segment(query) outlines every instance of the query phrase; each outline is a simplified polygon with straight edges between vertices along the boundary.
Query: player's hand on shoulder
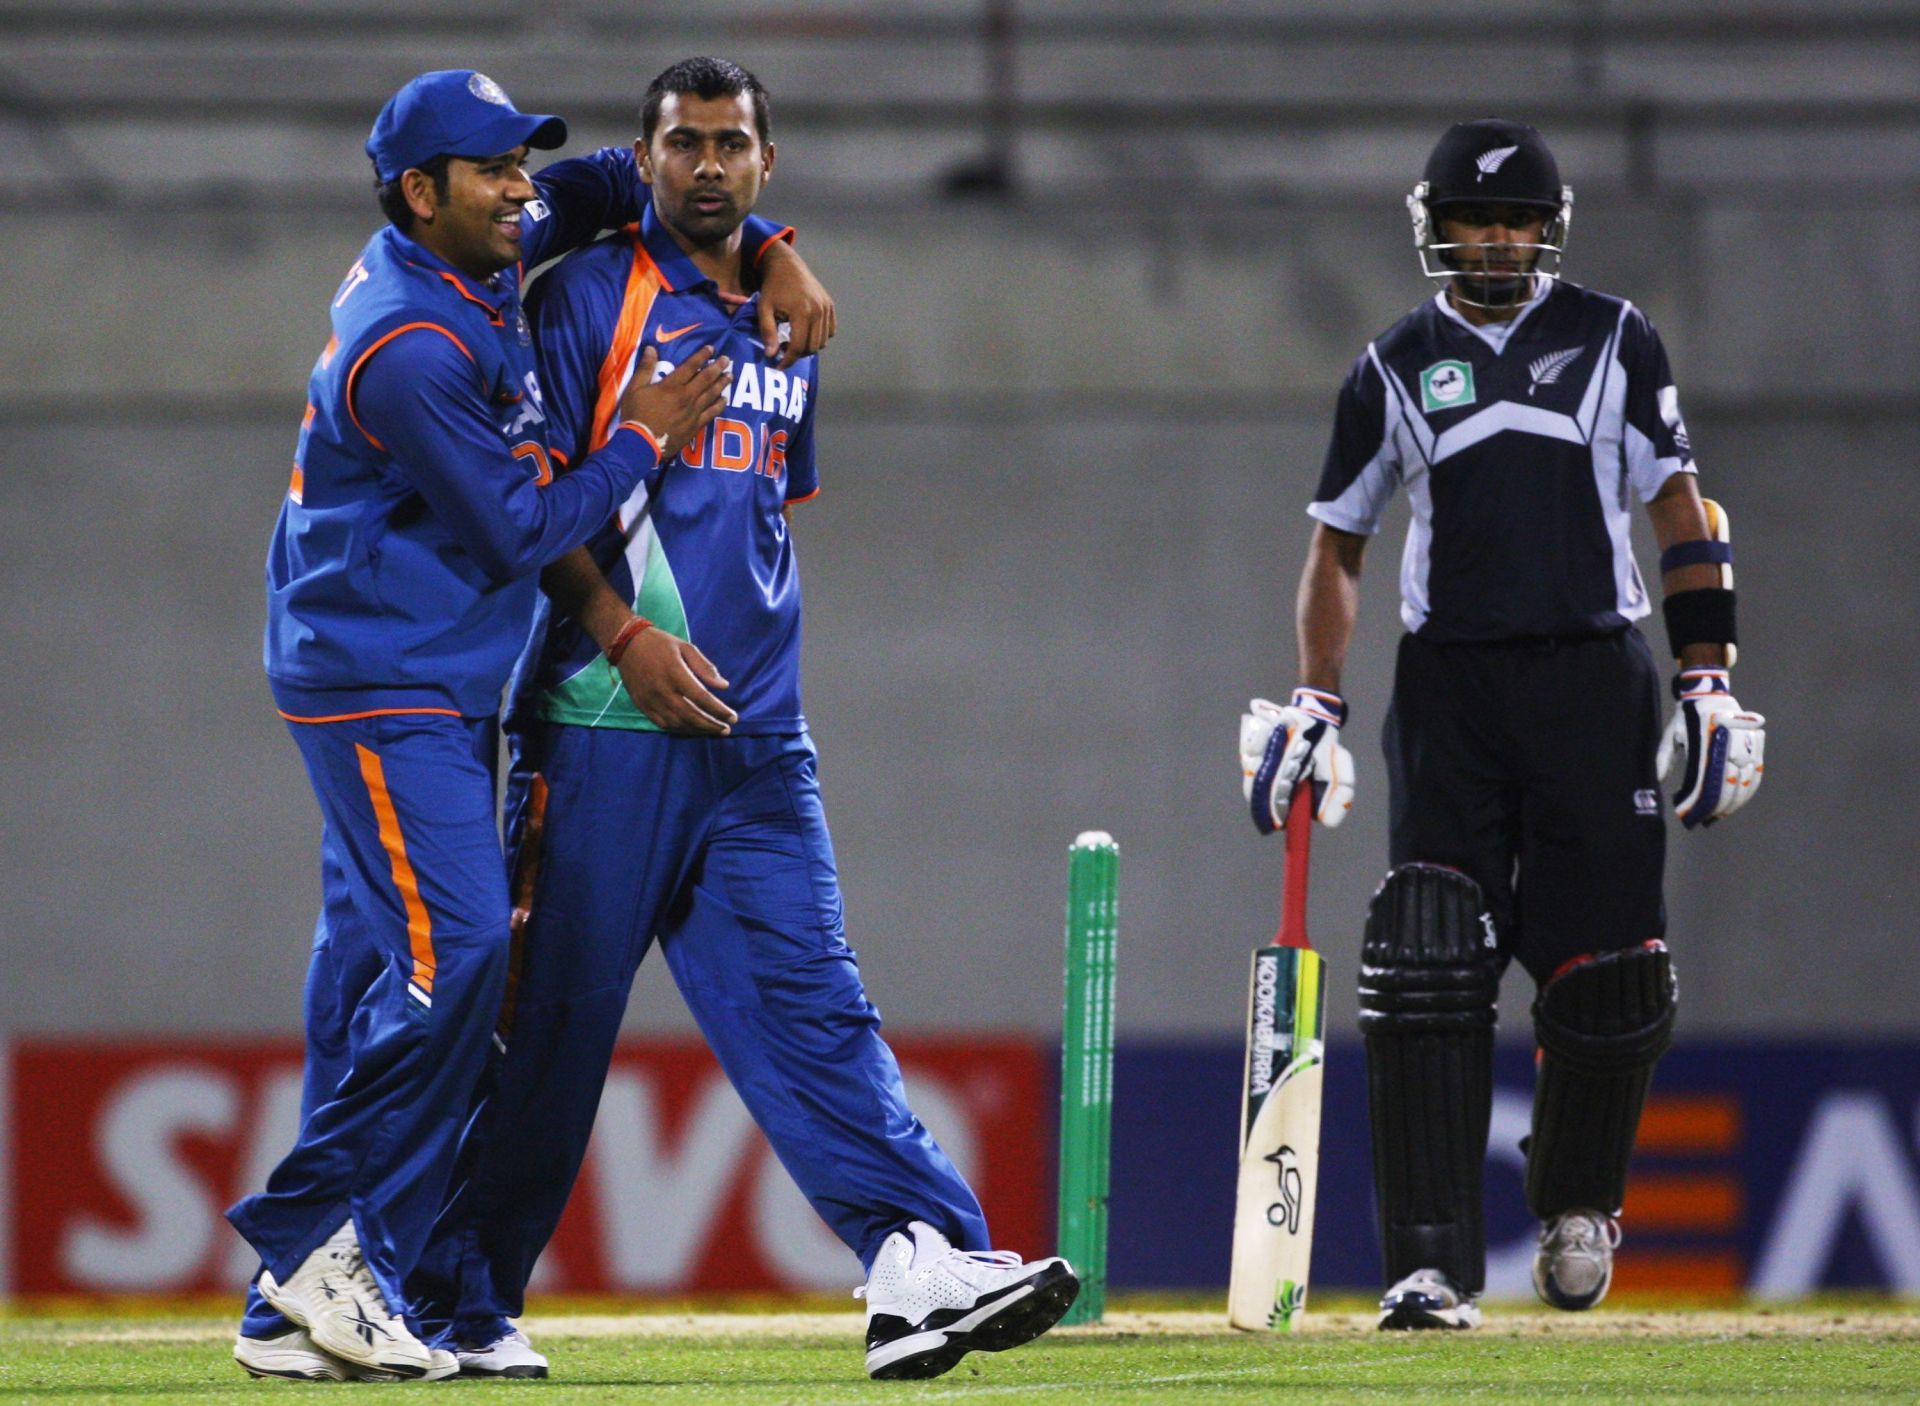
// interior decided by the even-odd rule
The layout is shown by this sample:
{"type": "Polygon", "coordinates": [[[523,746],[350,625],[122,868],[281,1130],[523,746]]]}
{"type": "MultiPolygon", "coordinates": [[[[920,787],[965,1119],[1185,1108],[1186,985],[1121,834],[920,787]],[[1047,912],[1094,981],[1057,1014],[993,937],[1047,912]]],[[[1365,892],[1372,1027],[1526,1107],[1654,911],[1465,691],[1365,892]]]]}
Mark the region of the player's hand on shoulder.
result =
{"type": "Polygon", "coordinates": [[[789,369],[803,357],[821,351],[836,331],[835,301],[791,246],[782,241],[768,248],[761,260],[761,292],[758,322],[762,343],[769,361],[781,369],[789,369]]]}
{"type": "Polygon", "coordinates": [[[645,347],[620,403],[620,418],[644,424],[659,442],[662,462],[677,454],[724,409],[731,386],[731,362],[725,357],[715,358],[713,346],[705,346],[658,380],[654,379],[659,360],[655,347],[645,347]]]}
{"type": "Polygon", "coordinates": [[[1315,818],[1329,828],[1339,825],[1351,807],[1355,771],[1351,752],[1339,743],[1339,729],[1346,719],[1347,707],[1339,695],[1301,686],[1284,707],[1265,699],[1253,699],[1240,722],[1239,744],[1244,796],[1248,801],[1254,825],[1264,835],[1284,828],[1295,787],[1305,778],[1313,787],[1315,818]]]}
{"type": "Polygon", "coordinates": [[[693,643],[652,625],[635,636],[619,656],[615,666],[629,695],[650,721],[667,732],[686,735],[727,735],[738,715],[710,690],[727,688],[728,682],[693,643]]]}
{"type": "Polygon", "coordinates": [[[1742,709],[1730,692],[1728,670],[1718,668],[1683,669],[1673,682],[1677,704],[1656,756],[1656,773],[1664,778],[1678,755],[1682,768],[1674,800],[1675,811],[1687,829],[1710,824],[1734,812],[1754,796],[1764,775],[1765,717],[1742,709]]]}

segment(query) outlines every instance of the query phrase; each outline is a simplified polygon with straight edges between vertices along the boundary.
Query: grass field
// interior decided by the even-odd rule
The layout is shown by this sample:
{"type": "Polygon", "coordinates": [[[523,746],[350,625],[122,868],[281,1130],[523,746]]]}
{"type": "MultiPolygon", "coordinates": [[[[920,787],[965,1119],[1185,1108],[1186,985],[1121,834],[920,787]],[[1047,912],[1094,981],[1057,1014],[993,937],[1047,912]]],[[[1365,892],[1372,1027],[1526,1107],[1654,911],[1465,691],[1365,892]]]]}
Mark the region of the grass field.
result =
{"type": "Polygon", "coordinates": [[[1308,1331],[1288,1337],[1251,1337],[1225,1329],[1221,1311],[1116,1311],[1105,1325],[1061,1330],[1014,1353],[970,1355],[948,1376],[921,1383],[873,1383],[862,1375],[858,1311],[530,1315],[525,1325],[556,1365],[548,1382],[414,1384],[396,1387],[252,1381],[230,1360],[231,1321],[221,1316],[15,1314],[0,1318],[0,1402],[218,1403],[387,1390],[453,1393],[470,1400],[521,1392],[563,1402],[817,1403],[1023,1399],[1187,1403],[1290,1399],[1318,1402],[1424,1395],[1498,1400],[1713,1401],[1765,1397],[1797,1401],[1920,1400],[1920,1307],[1839,1304],[1792,1310],[1641,1311],[1628,1307],[1575,1316],[1499,1306],[1476,1334],[1385,1336],[1355,1303],[1312,1315],[1308,1331]]]}

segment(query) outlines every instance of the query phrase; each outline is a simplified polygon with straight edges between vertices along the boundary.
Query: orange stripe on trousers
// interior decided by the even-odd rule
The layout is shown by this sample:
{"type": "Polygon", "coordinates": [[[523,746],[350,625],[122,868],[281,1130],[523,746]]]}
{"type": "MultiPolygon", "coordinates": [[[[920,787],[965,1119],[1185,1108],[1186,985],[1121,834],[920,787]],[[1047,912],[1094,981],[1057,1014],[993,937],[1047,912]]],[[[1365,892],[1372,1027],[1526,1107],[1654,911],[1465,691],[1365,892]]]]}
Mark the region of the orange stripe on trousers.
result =
{"type": "Polygon", "coordinates": [[[355,744],[362,776],[368,789],[376,814],[381,842],[390,859],[393,881],[402,899],[406,915],[413,970],[412,981],[427,993],[431,994],[436,966],[429,914],[420,896],[416,877],[407,854],[397,815],[385,780],[383,764],[377,754],[361,744],[355,744]]]}

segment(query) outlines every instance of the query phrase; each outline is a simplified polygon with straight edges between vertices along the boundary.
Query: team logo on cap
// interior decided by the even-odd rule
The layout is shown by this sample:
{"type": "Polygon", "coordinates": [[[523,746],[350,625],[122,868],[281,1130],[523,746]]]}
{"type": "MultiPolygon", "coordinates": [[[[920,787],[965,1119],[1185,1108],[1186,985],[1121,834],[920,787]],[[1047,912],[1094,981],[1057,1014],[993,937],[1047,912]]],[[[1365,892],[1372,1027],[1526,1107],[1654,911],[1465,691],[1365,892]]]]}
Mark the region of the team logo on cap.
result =
{"type": "Polygon", "coordinates": [[[1476,177],[1476,185],[1487,175],[1497,173],[1501,166],[1519,150],[1518,144],[1486,151],[1475,161],[1479,173],[1476,177]]]}
{"type": "Polygon", "coordinates": [[[488,76],[475,72],[468,79],[467,86],[472,95],[485,102],[503,106],[511,106],[510,100],[502,88],[488,76]]]}
{"type": "Polygon", "coordinates": [[[1447,360],[1435,364],[1422,372],[1419,379],[1424,412],[1428,413],[1457,408],[1474,403],[1476,396],[1472,367],[1468,363],[1457,360],[1447,360]]]}

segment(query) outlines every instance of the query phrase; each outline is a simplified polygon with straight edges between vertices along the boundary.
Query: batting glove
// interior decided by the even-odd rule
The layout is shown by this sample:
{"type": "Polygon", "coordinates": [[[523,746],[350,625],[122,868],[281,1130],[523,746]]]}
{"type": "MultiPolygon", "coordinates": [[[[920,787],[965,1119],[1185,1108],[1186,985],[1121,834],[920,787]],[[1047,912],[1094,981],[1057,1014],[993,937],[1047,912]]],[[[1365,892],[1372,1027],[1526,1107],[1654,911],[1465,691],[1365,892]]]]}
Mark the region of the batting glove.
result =
{"type": "Polygon", "coordinates": [[[1341,824],[1351,806],[1355,773],[1352,754],[1339,743],[1339,729],[1348,715],[1346,705],[1339,695],[1304,687],[1296,689],[1284,708],[1264,699],[1253,699],[1241,720],[1239,747],[1243,776],[1243,793],[1250,806],[1253,823],[1263,836],[1284,828],[1295,787],[1304,776],[1312,782],[1316,820],[1330,828],[1341,824]]]}
{"type": "Polygon", "coordinates": [[[1680,784],[1673,798],[1676,813],[1687,828],[1708,825],[1740,808],[1756,793],[1764,772],[1765,719],[1762,715],[1742,710],[1730,692],[1726,669],[1700,668],[1683,670],[1672,684],[1678,702],[1655,759],[1657,774],[1664,778],[1678,752],[1683,756],[1680,784]]]}

